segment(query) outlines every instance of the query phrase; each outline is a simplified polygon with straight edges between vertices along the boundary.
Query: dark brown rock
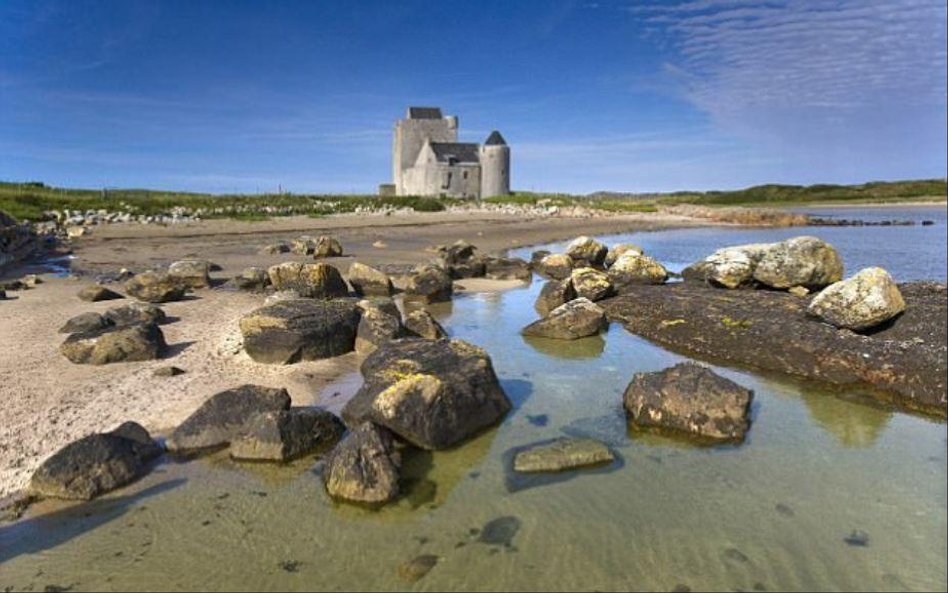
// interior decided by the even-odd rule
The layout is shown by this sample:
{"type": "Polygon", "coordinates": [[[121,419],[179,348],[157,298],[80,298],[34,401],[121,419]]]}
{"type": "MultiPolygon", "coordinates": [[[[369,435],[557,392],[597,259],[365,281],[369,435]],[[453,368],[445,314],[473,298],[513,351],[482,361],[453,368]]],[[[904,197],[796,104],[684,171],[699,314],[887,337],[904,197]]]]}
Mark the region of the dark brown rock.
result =
{"type": "Polygon", "coordinates": [[[249,356],[257,362],[276,364],[285,364],[336,356],[350,352],[354,349],[361,311],[355,302],[344,300],[324,301],[309,299],[287,299],[265,306],[250,313],[240,320],[240,327],[244,340],[244,347],[249,356]]]}
{"type": "Polygon", "coordinates": [[[399,478],[400,458],[396,450],[390,433],[385,429],[368,422],[355,427],[335,448],[328,456],[323,473],[324,482],[329,495],[335,498],[357,503],[378,504],[390,501],[399,495],[399,478]]]}

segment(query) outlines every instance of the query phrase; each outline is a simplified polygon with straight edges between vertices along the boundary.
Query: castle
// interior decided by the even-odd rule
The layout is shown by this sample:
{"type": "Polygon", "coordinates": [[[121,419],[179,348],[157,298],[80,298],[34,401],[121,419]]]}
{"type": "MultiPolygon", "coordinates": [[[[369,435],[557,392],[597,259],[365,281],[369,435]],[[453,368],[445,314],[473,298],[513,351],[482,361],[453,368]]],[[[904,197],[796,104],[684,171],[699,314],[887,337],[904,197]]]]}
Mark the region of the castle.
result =
{"type": "Polygon", "coordinates": [[[409,107],[406,119],[396,121],[393,146],[393,184],[381,185],[380,194],[451,197],[478,199],[510,193],[510,150],[499,131],[493,131],[483,145],[457,142],[458,120],[457,116],[443,116],[440,108],[424,107],[409,107]]]}

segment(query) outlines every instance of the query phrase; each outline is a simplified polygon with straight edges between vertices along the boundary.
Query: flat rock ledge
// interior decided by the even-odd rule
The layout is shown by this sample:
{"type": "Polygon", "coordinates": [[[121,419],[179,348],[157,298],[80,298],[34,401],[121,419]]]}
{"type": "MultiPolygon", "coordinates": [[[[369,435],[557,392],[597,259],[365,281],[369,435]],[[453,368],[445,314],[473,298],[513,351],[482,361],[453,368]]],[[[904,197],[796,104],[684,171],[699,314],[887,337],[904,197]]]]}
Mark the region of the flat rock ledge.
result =
{"type": "Polygon", "coordinates": [[[555,472],[605,464],[614,461],[614,456],[604,443],[592,439],[570,438],[561,438],[550,442],[539,443],[517,453],[514,458],[513,465],[514,471],[526,473],[533,472],[555,472]]]}
{"type": "Polygon", "coordinates": [[[843,387],[863,387],[868,396],[904,409],[942,417],[948,416],[946,396],[946,375],[948,371],[948,320],[948,289],[944,284],[920,282],[898,285],[906,304],[905,312],[870,335],[863,335],[815,320],[806,313],[812,297],[799,297],[776,291],[731,291],[713,288],[697,283],[680,283],[662,286],[631,286],[624,295],[600,302],[610,320],[620,322],[630,331],[677,352],[708,361],[732,363],[843,387]]]}

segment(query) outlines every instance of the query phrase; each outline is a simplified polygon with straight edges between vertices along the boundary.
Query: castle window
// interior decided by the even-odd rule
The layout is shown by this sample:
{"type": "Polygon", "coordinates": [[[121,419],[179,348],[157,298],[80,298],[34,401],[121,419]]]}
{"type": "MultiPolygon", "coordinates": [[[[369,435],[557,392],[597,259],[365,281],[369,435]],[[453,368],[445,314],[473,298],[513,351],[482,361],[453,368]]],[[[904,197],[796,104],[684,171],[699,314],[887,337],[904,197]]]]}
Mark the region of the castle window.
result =
{"type": "Polygon", "coordinates": [[[468,171],[463,171],[463,179],[465,179],[465,181],[468,177],[468,171]]]}

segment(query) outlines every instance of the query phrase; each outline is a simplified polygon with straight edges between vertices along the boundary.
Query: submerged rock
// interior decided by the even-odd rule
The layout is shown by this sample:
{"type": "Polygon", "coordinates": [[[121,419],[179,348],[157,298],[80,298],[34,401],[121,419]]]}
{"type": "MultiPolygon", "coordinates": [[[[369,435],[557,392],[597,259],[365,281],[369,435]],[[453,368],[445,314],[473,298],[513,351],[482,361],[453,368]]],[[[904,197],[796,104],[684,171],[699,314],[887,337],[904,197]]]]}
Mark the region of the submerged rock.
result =
{"type": "Polygon", "coordinates": [[[32,476],[29,489],[35,495],[66,499],[87,500],[130,483],[146,473],[149,462],[161,455],[162,450],[143,427],[133,422],[126,422],[112,432],[89,435],[65,446],[44,462],[32,476]]]}
{"type": "Polygon", "coordinates": [[[79,299],[89,302],[97,302],[107,300],[121,299],[124,298],[121,294],[115,292],[103,286],[97,284],[95,285],[87,286],[79,291],[77,295],[79,299]]]}
{"type": "Polygon", "coordinates": [[[682,363],[660,372],[636,374],[624,393],[623,403],[632,424],[643,427],[654,427],[683,432],[707,439],[729,441],[742,441],[750,425],[749,410],[754,392],[718,375],[708,368],[692,363],[682,363]]]}
{"type": "Polygon", "coordinates": [[[177,278],[183,283],[192,288],[208,288],[211,284],[209,275],[212,265],[209,261],[202,259],[189,259],[173,262],[168,269],[168,274],[173,277],[177,278]]]}
{"type": "Polygon", "coordinates": [[[546,316],[556,308],[578,297],[570,278],[558,281],[556,280],[551,280],[545,283],[540,292],[534,306],[535,310],[542,316],[546,316]]]}
{"type": "Polygon", "coordinates": [[[428,574],[437,564],[439,560],[438,556],[431,554],[422,554],[400,565],[397,572],[399,577],[404,580],[411,583],[416,582],[428,574]]]}
{"type": "Polygon", "coordinates": [[[252,419],[261,413],[289,410],[291,401],[286,389],[270,388],[254,385],[244,385],[213,395],[172,432],[167,441],[168,450],[177,453],[186,453],[223,447],[248,434],[252,419]]]}
{"type": "Polygon", "coordinates": [[[801,286],[811,289],[820,288],[841,280],[843,276],[843,262],[836,250],[829,244],[815,237],[803,236],[789,239],[775,244],[768,248],[754,269],[754,279],[767,286],[778,289],[786,289],[796,286],[801,286]]]}
{"type": "Polygon", "coordinates": [[[291,460],[315,451],[333,446],[344,433],[344,425],[333,413],[315,408],[289,408],[291,409],[265,412],[256,416],[250,421],[245,434],[232,442],[230,450],[231,457],[243,460],[274,461],[282,462],[291,460]]]}
{"type": "Polygon", "coordinates": [[[269,267],[268,272],[271,283],[276,291],[295,290],[303,297],[322,299],[330,299],[348,296],[348,288],[344,279],[337,269],[329,264],[321,263],[313,263],[285,262],[269,267]]]}
{"type": "Polygon", "coordinates": [[[159,358],[166,347],[163,334],[156,324],[138,324],[127,326],[112,326],[71,334],[60,347],[60,352],[73,363],[98,365],[119,362],[126,362],[150,360],[159,358]]]}
{"type": "Polygon", "coordinates": [[[424,265],[415,269],[409,277],[405,289],[406,298],[419,299],[428,303],[449,301],[453,294],[453,282],[447,272],[436,266],[424,265]]]}
{"type": "Polygon", "coordinates": [[[349,301],[323,301],[308,299],[286,299],[267,305],[248,314],[240,320],[240,329],[244,339],[244,349],[254,361],[273,364],[284,364],[331,357],[351,352],[354,348],[361,312],[357,304],[349,301]]]}
{"type": "Polygon", "coordinates": [[[376,269],[358,262],[353,262],[348,271],[348,279],[355,293],[360,296],[382,296],[386,297],[391,296],[394,292],[394,287],[391,278],[386,274],[376,269]]]}
{"type": "Polygon", "coordinates": [[[603,263],[608,253],[608,247],[602,243],[592,238],[586,236],[582,236],[575,239],[568,244],[566,248],[566,254],[575,262],[581,266],[601,266],[603,263]]]}
{"type": "Polygon", "coordinates": [[[905,310],[905,302],[896,284],[888,272],[881,268],[874,267],[861,270],[851,278],[832,284],[817,295],[811,302],[808,308],[808,312],[837,327],[860,331],[870,329],[894,318],[905,310]]]}
{"type": "Polygon", "coordinates": [[[330,496],[352,502],[375,504],[391,501],[399,495],[399,476],[400,458],[395,449],[391,435],[387,430],[366,421],[352,430],[333,450],[328,456],[323,473],[324,484],[330,496]]]}
{"type": "Polygon", "coordinates": [[[424,338],[431,339],[437,339],[446,337],[447,333],[438,321],[426,310],[420,309],[406,315],[403,324],[408,333],[424,338]]]}
{"type": "Polygon", "coordinates": [[[539,443],[517,453],[514,458],[514,470],[518,472],[554,472],[607,463],[614,460],[614,456],[606,445],[601,442],[591,439],[567,438],[562,438],[549,442],[539,443]]]}
{"type": "Polygon", "coordinates": [[[601,308],[586,298],[580,297],[564,304],[551,311],[549,315],[529,325],[522,330],[522,335],[568,340],[573,340],[598,334],[607,324],[605,313],[601,308]]]}
{"type": "Polygon", "coordinates": [[[169,274],[151,271],[147,271],[134,276],[125,283],[126,292],[133,297],[149,303],[159,303],[182,300],[189,287],[178,278],[169,274]]]}
{"type": "Polygon", "coordinates": [[[349,427],[368,421],[384,426],[412,444],[425,449],[444,449],[460,442],[500,420],[512,406],[501,386],[486,351],[461,340],[432,340],[411,338],[387,342],[370,355],[361,366],[365,383],[343,410],[343,417],[349,427]]]}

